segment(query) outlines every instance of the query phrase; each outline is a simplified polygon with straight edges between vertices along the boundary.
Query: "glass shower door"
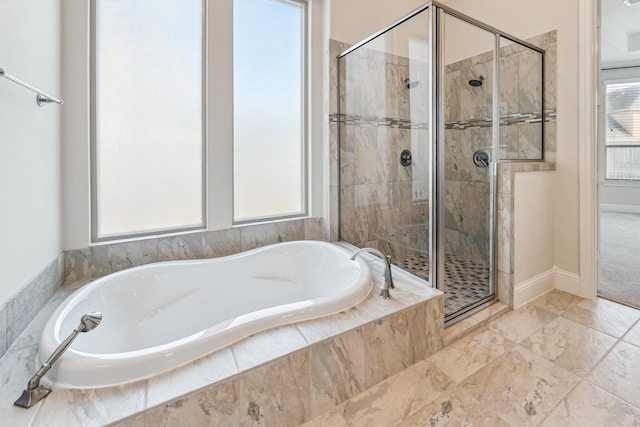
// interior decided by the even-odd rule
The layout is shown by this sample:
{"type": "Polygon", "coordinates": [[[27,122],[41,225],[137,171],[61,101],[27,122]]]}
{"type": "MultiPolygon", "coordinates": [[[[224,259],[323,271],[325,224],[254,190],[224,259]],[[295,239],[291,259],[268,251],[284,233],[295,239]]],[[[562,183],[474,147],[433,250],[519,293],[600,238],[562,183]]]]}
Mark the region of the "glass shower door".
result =
{"type": "Polygon", "coordinates": [[[391,255],[395,264],[425,279],[429,279],[429,113],[429,46],[428,42],[429,10],[425,9],[401,24],[384,31],[369,41],[339,57],[339,207],[340,239],[360,247],[372,247],[391,255]]]}
{"type": "Polygon", "coordinates": [[[444,198],[440,228],[444,257],[440,260],[445,294],[445,321],[494,298],[493,271],[494,253],[493,248],[495,176],[493,162],[497,160],[494,141],[494,108],[493,103],[495,34],[446,13],[441,14],[442,35],[441,43],[443,111],[440,117],[444,121],[442,142],[441,185],[444,198]]]}

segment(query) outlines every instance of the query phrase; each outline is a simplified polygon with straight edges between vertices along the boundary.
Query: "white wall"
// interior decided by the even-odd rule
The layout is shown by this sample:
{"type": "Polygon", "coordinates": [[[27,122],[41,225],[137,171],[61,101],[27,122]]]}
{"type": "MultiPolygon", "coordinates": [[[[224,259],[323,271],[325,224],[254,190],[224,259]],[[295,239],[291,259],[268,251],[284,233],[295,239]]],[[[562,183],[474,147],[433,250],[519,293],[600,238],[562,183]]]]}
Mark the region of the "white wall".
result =
{"type": "Polygon", "coordinates": [[[398,0],[391,2],[387,0],[331,0],[330,11],[330,38],[347,43],[354,44],[362,40],[396,21],[426,3],[420,0],[398,0]]]}
{"type": "Polygon", "coordinates": [[[600,200],[601,208],[605,210],[618,210],[640,212],[640,188],[633,186],[626,186],[604,185],[600,187],[600,200]]]}
{"type": "Polygon", "coordinates": [[[514,198],[514,281],[515,287],[533,277],[549,271],[554,268],[554,208],[555,202],[553,189],[555,185],[554,172],[529,172],[515,174],[514,187],[515,191],[514,198]]]}
{"type": "MultiPolygon", "coordinates": [[[[60,253],[60,144],[60,117],[63,106],[51,104],[41,108],[36,105],[36,94],[0,77],[0,270],[2,277],[0,284],[0,305],[5,302],[33,278],[60,253]]],[[[54,96],[60,97],[60,27],[61,0],[18,1],[12,0],[0,0],[0,66],[7,72],[37,87],[54,96]]]]}

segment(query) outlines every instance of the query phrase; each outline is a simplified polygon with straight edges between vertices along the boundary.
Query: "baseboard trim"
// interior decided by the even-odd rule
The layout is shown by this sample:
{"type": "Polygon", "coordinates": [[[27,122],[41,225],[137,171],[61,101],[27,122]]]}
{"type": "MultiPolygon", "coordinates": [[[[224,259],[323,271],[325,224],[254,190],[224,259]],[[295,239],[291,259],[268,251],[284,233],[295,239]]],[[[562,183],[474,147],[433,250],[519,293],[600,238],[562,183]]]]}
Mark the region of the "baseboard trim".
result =
{"type": "Polygon", "coordinates": [[[555,284],[555,279],[556,269],[554,267],[523,282],[516,284],[514,288],[514,308],[518,308],[528,303],[536,298],[553,289],[555,284]]]}
{"type": "Polygon", "coordinates": [[[576,295],[587,298],[590,297],[583,295],[580,281],[580,277],[578,274],[558,269],[557,267],[554,267],[555,273],[555,288],[576,295]]]}
{"type": "Polygon", "coordinates": [[[628,213],[640,213],[640,206],[636,205],[614,204],[604,204],[604,203],[599,206],[601,211],[613,212],[628,213]]]}
{"type": "Polygon", "coordinates": [[[540,296],[553,289],[558,289],[576,295],[584,297],[581,291],[580,275],[562,270],[554,267],[529,279],[515,285],[514,290],[514,308],[518,308],[530,302],[540,296]]]}

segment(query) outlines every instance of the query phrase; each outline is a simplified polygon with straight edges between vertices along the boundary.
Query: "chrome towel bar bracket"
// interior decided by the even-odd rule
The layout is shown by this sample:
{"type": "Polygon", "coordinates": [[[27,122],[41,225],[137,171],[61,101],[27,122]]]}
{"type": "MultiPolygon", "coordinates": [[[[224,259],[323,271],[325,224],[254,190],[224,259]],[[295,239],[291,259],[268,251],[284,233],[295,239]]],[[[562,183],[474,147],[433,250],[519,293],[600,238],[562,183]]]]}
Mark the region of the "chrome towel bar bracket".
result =
{"type": "Polygon", "coordinates": [[[8,73],[2,68],[0,66],[0,77],[4,77],[11,81],[32,91],[37,94],[36,101],[37,101],[37,105],[41,107],[48,103],[53,103],[62,104],[63,100],[52,96],[42,91],[27,83],[8,73]]]}

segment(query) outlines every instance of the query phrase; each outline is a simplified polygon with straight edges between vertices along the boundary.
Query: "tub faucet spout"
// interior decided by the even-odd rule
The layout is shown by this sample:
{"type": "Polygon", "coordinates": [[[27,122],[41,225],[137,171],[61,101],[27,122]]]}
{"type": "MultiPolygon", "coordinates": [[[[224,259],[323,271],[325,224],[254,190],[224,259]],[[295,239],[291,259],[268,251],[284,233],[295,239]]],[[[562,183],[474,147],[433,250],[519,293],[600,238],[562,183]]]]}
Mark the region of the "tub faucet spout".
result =
{"type": "Polygon", "coordinates": [[[390,298],[389,289],[393,289],[395,287],[393,281],[391,270],[391,255],[385,255],[380,251],[374,248],[363,248],[358,250],[351,256],[350,260],[355,260],[356,256],[363,252],[370,253],[376,255],[382,259],[385,265],[384,281],[381,288],[380,296],[386,299],[390,298]]]}
{"type": "Polygon", "coordinates": [[[98,326],[102,320],[102,313],[98,312],[91,312],[82,316],[80,325],[74,329],[70,335],[63,341],[48,359],[38,370],[29,381],[27,387],[19,398],[14,403],[15,406],[19,406],[25,408],[30,408],[38,402],[46,397],[52,390],[50,388],[40,384],[40,380],[51,368],[56,361],[61,357],[64,352],[71,344],[76,337],[82,332],[89,332],[98,326]]]}

